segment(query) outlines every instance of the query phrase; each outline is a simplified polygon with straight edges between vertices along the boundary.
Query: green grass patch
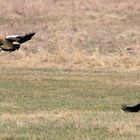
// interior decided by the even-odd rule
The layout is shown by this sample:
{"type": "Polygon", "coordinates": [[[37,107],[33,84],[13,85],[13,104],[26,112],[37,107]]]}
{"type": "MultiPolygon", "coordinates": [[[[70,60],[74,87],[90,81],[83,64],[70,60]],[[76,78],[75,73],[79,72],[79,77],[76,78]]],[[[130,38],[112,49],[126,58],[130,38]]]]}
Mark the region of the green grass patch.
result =
{"type": "Polygon", "coordinates": [[[125,71],[121,72],[111,71],[101,71],[63,70],[41,69],[1,69],[0,72],[0,139],[5,139],[10,140],[17,139],[26,140],[30,139],[37,140],[42,140],[46,139],[51,140],[57,139],[58,140],[76,140],[109,139],[123,140],[134,139],[139,139],[140,134],[139,131],[140,130],[139,113],[135,114],[124,113],[121,109],[121,104],[127,103],[132,104],[139,102],[140,96],[140,72],[129,72],[125,71]]]}

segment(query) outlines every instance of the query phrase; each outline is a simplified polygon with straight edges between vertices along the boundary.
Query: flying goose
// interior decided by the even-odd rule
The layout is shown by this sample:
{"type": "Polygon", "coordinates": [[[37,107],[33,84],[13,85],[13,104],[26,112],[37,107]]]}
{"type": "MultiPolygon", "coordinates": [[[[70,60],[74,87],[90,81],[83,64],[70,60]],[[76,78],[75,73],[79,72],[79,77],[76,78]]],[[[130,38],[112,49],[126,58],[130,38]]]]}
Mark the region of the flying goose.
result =
{"type": "Polygon", "coordinates": [[[132,106],[130,106],[122,105],[122,110],[126,112],[139,112],[140,110],[140,102],[139,104],[132,106]]]}
{"type": "Polygon", "coordinates": [[[7,51],[11,52],[19,49],[21,44],[31,39],[35,34],[34,32],[30,32],[32,33],[27,33],[24,35],[14,35],[4,36],[0,36],[0,51],[3,50],[3,51],[7,51]]]}

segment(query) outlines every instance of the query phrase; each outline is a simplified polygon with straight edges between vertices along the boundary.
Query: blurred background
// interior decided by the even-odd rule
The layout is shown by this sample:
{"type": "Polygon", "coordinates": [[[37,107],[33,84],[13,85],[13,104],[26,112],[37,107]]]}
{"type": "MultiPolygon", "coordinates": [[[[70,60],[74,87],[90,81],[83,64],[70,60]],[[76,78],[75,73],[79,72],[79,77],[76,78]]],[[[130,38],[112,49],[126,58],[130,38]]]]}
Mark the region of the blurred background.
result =
{"type": "Polygon", "coordinates": [[[112,68],[119,69],[140,69],[140,0],[75,0],[35,0],[0,0],[0,34],[4,35],[17,34],[24,34],[28,32],[36,32],[36,34],[32,40],[22,45],[22,46],[18,51],[10,53],[6,52],[0,52],[1,59],[0,64],[1,68],[6,67],[27,68],[32,67],[43,68],[47,67],[54,68],[70,68],[74,69],[99,68],[104,68],[108,69],[112,68]]]}

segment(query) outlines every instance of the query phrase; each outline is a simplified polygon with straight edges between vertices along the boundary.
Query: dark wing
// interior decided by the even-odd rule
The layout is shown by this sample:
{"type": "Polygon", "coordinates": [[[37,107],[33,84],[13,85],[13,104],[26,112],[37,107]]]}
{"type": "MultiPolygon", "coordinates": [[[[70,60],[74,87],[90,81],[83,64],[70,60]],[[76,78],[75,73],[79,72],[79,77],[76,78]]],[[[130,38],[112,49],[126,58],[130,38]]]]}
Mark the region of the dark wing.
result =
{"type": "Polygon", "coordinates": [[[140,103],[134,106],[128,107],[130,106],[122,105],[122,110],[126,112],[139,112],[140,110],[140,103]]]}
{"type": "Polygon", "coordinates": [[[31,39],[35,34],[34,32],[30,33],[26,33],[25,35],[14,35],[6,36],[6,39],[12,42],[14,42],[14,41],[19,43],[23,43],[31,39]]]}
{"type": "Polygon", "coordinates": [[[23,43],[31,39],[35,34],[34,32],[32,33],[28,33],[24,35],[26,36],[20,37],[19,36],[19,41],[17,42],[22,43],[23,43]]]}

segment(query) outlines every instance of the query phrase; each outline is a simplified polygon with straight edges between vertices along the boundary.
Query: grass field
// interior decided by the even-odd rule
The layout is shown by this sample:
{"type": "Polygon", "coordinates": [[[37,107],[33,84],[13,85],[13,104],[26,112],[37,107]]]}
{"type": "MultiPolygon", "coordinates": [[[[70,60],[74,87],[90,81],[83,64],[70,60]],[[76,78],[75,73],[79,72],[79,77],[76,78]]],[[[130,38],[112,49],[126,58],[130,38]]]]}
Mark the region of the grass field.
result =
{"type": "Polygon", "coordinates": [[[0,0],[0,34],[6,35],[15,34],[24,34],[27,32],[36,32],[36,34],[31,41],[22,45],[18,52],[8,53],[1,52],[0,55],[1,60],[0,65],[2,67],[39,67],[37,68],[44,67],[42,68],[48,67],[52,68],[53,67],[57,68],[63,67],[80,69],[81,68],[97,67],[114,68],[131,69],[136,70],[140,69],[140,19],[140,0],[75,0],[35,0],[37,1],[31,0],[0,0]],[[131,50],[127,50],[127,48],[131,48],[131,50]]]}
{"type": "Polygon", "coordinates": [[[24,34],[27,32],[36,32],[35,36],[31,40],[27,42],[17,51],[11,53],[0,51],[0,140],[91,140],[138,140],[140,137],[140,113],[124,113],[121,109],[121,104],[133,105],[140,102],[140,0],[0,0],[0,34],[4,35],[17,34],[24,34]]]}
{"type": "Polygon", "coordinates": [[[112,71],[80,70],[36,69],[14,69],[6,68],[0,70],[0,139],[5,140],[30,140],[28,139],[37,140],[55,140],[53,139],[62,140],[91,140],[95,139],[102,140],[102,139],[125,140],[133,139],[138,140],[140,136],[140,113],[125,113],[120,109],[122,103],[133,104],[139,102],[140,82],[140,72],[130,72],[126,71],[122,72],[112,71]]]}

